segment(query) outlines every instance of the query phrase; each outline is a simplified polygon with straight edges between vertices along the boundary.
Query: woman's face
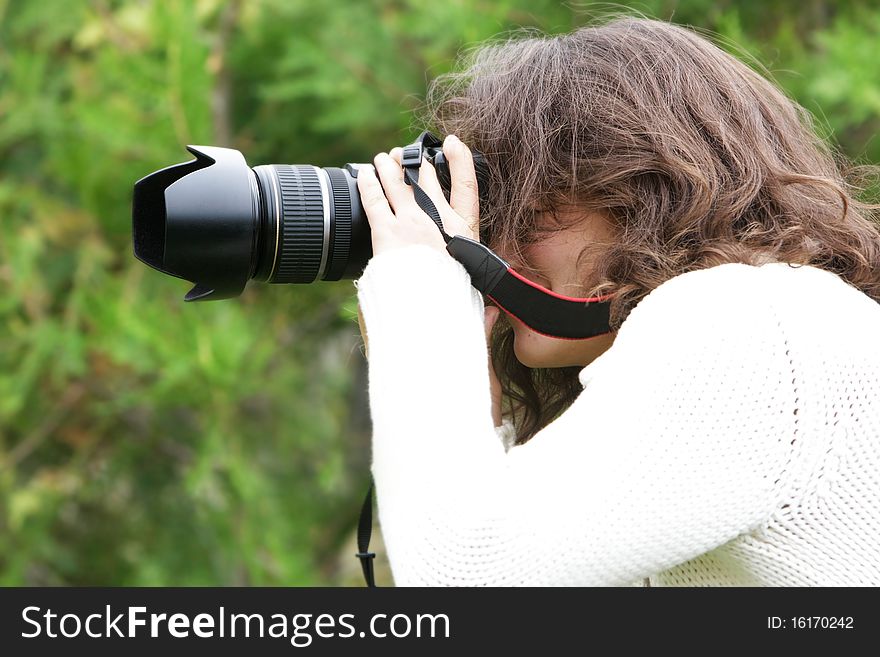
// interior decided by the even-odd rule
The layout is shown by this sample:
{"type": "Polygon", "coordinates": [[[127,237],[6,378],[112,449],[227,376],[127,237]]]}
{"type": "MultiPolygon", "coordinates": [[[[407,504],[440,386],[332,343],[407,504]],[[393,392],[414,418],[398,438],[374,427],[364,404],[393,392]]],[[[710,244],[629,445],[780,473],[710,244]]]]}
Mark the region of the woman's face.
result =
{"type": "MultiPolygon", "coordinates": [[[[573,297],[585,297],[593,280],[595,262],[590,262],[586,254],[579,264],[578,257],[586,246],[597,243],[609,243],[613,238],[612,230],[604,218],[599,215],[588,215],[565,229],[550,234],[524,249],[524,261],[508,259],[509,264],[518,272],[533,281],[556,293],[573,297]]],[[[508,315],[514,334],[514,351],[517,358],[523,365],[533,368],[543,368],[573,366],[586,366],[610,347],[616,336],[615,332],[588,339],[572,340],[549,337],[535,332],[513,316],[508,315]]],[[[566,224],[577,217],[570,212],[556,212],[566,224]]]]}

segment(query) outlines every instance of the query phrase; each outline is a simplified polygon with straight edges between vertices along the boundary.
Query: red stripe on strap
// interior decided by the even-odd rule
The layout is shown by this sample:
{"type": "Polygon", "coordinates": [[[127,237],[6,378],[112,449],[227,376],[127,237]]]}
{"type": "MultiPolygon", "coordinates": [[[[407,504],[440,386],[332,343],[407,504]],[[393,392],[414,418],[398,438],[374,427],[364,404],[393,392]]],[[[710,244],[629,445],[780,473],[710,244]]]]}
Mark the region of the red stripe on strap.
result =
{"type": "Polygon", "coordinates": [[[521,323],[531,331],[543,336],[555,339],[562,340],[576,341],[579,340],[588,340],[610,334],[614,332],[610,330],[604,333],[586,337],[565,337],[547,334],[540,331],[530,326],[512,312],[506,308],[491,295],[487,294],[486,296],[490,298],[496,305],[508,315],[521,323]]]}
{"type": "Polygon", "coordinates": [[[511,268],[508,268],[507,271],[521,281],[529,286],[541,291],[544,293],[565,301],[580,302],[584,303],[591,302],[595,302],[607,300],[613,296],[612,294],[596,297],[584,298],[570,297],[556,293],[524,277],[511,268]]]}

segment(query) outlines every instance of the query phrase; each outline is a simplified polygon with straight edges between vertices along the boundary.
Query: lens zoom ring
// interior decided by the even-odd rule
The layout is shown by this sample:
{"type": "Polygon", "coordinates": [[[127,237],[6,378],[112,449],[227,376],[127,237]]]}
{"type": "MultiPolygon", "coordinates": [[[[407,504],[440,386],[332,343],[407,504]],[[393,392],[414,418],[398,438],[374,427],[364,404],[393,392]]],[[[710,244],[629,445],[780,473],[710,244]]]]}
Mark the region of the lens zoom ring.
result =
{"type": "Polygon", "coordinates": [[[326,280],[339,280],[348,262],[351,240],[351,231],[352,213],[350,192],[345,173],[341,168],[327,168],[333,199],[334,211],[332,229],[333,238],[331,258],[327,268],[326,280]]]}
{"type": "Polygon", "coordinates": [[[321,261],[324,233],[323,198],[317,172],[312,167],[293,165],[275,165],[281,191],[282,219],[277,267],[272,283],[309,283],[315,281],[321,261]]]}

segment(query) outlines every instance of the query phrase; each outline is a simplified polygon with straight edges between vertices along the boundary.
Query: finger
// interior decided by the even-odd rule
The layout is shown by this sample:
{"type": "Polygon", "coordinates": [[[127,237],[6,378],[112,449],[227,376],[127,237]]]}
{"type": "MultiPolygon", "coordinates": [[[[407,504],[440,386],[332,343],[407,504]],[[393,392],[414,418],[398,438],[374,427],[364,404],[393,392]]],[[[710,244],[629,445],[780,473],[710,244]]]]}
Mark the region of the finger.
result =
{"type": "Polygon", "coordinates": [[[469,222],[457,214],[451,207],[447,201],[433,165],[425,159],[420,166],[419,184],[433,202],[440,216],[445,232],[451,235],[462,235],[470,238],[474,238],[469,222]]]}
{"type": "Polygon", "coordinates": [[[420,166],[419,173],[419,184],[431,198],[435,203],[439,211],[443,214],[445,209],[451,209],[445,197],[434,167],[428,160],[423,160],[420,166]]]}
{"type": "MultiPolygon", "coordinates": [[[[433,202],[439,213],[445,230],[454,234],[460,234],[464,232],[460,219],[454,213],[447,201],[433,166],[428,160],[423,159],[420,166],[418,183],[433,202]]],[[[389,157],[399,164],[404,150],[398,146],[389,151],[389,157]]],[[[413,195],[413,202],[417,205],[413,195]]]]}
{"type": "MultiPolygon", "coordinates": [[[[433,166],[428,160],[423,159],[419,171],[419,179],[418,183],[432,199],[442,215],[446,209],[451,209],[447,202],[433,166]]],[[[389,156],[400,165],[403,151],[402,147],[396,147],[389,151],[389,156]]]]}
{"type": "Polygon", "coordinates": [[[396,214],[403,208],[412,205],[414,201],[411,189],[405,184],[401,167],[388,153],[379,153],[374,159],[374,165],[389,203],[396,214]]]}
{"type": "Polygon", "coordinates": [[[390,221],[394,221],[394,215],[373,168],[369,166],[359,168],[357,179],[357,185],[362,206],[373,231],[390,221]]]}
{"type": "Polygon", "coordinates": [[[448,135],[444,141],[443,152],[449,164],[451,184],[450,206],[468,222],[474,233],[478,235],[479,223],[479,198],[477,180],[471,151],[454,135],[448,135]]]}

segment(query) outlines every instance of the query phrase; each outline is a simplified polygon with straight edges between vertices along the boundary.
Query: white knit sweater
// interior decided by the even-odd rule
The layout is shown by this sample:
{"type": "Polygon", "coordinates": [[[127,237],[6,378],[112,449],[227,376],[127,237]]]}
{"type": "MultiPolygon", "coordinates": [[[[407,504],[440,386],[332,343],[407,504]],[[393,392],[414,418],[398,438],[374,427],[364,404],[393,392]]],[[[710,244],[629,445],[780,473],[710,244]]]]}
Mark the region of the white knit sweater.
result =
{"type": "Polygon", "coordinates": [[[356,284],[369,342],[369,391],[373,428],[372,470],[376,485],[379,519],[396,585],[636,585],[649,578],[651,585],[880,585],[880,305],[832,273],[808,266],[726,264],[677,276],[654,290],[632,310],[611,348],[579,373],[583,390],[571,406],[525,445],[511,447],[492,422],[482,299],[462,266],[440,250],[416,244],[374,256],[356,284]]]}

